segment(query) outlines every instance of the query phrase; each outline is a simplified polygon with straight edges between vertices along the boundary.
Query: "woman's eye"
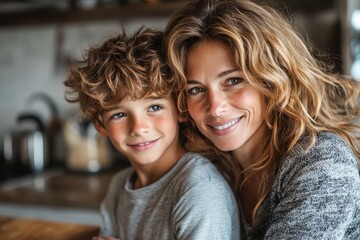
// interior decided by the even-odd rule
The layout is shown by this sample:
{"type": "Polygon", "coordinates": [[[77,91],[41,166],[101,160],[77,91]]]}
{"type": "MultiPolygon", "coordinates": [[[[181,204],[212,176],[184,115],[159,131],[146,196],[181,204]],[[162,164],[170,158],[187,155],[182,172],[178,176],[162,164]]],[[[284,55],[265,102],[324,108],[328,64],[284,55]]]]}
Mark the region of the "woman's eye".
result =
{"type": "Polygon", "coordinates": [[[197,93],[205,92],[205,89],[200,87],[195,87],[191,88],[187,90],[187,94],[192,95],[199,94],[197,93]]]}
{"type": "Polygon", "coordinates": [[[112,115],[111,119],[120,119],[126,116],[126,114],[122,112],[118,113],[117,113],[113,115],[112,115]]]}
{"type": "Polygon", "coordinates": [[[160,110],[164,108],[163,107],[159,105],[153,105],[149,108],[150,112],[155,112],[160,110]]]}
{"type": "Polygon", "coordinates": [[[237,85],[243,82],[243,79],[238,77],[234,78],[232,78],[228,79],[226,83],[231,86],[232,85],[237,85]]]}

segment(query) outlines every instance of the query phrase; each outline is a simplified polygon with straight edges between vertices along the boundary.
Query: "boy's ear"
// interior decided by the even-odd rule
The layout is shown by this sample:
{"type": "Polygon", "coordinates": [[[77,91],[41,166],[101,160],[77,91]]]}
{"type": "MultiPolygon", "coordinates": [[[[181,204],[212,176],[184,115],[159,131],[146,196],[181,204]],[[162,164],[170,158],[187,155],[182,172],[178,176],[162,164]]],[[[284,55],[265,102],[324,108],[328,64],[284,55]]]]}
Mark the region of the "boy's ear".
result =
{"type": "Polygon", "coordinates": [[[93,124],[98,133],[101,134],[101,135],[106,137],[108,135],[106,130],[103,125],[99,120],[95,120],[94,122],[93,120],[93,124]]]}

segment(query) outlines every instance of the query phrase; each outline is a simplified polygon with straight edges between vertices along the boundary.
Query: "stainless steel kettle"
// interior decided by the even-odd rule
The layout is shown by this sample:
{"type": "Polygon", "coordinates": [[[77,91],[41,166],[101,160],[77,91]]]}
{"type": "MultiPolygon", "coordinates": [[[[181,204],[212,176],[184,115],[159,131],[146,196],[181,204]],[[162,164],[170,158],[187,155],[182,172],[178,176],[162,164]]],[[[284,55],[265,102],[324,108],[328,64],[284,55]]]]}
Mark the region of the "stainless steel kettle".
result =
{"type": "Polygon", "coordinates": [[[25,113],[18,116],[17,120],[18,124],[18,130],[10,132],[5,135],[3,145],[4,156],[7,163],[11,166],[25,168],[32,172],[37,173],[42,172],[47,166],[48,159],[47,158],[47,146],[44,134],[44,128],[43,124],[41,120],[36,114],[30,113],[25,113]]]}

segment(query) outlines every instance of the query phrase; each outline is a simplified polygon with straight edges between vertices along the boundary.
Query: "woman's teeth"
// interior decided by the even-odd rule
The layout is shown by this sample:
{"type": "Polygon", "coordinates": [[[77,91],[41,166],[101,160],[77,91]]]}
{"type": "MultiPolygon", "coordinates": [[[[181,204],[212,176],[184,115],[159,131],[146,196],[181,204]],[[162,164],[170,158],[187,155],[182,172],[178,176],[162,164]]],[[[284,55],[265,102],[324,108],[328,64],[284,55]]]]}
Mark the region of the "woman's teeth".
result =
{"type": "Polygon", "coordinates": [[[241,118],[236,118],[238,119],[235,119],[230,122],[223,125],[217,126],[212,126],[214,129],[219,130],[223,130],[228,128],[232,126],[237,123],[240,119],[241,118]]]}

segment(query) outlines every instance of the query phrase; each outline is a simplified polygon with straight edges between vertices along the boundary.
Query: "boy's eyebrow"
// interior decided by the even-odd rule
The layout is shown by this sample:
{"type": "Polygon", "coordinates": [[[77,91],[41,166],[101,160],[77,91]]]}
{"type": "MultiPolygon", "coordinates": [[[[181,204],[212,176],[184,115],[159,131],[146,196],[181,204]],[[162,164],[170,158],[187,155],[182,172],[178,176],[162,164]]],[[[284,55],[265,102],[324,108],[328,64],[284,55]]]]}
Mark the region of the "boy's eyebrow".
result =
{"type": "MultiPolygon", "coordinates": [[[[150,100],[152,101],[157,100],[165,99],[168,97],[164,96],[147,96],[149,97],[145,97],[141,99],[150,100]]],[[[104,112],[108,112],[113,111],[118,109],[120,107],[117,105],[115,106],[114,106],[111,108],[104,110],[104,112]]],[[[138,99],[133,100],[136,101],[140,99],[138,99]]]]}
{"type": "Polygon", "coordinates": [[[146,99],[155,100],[164,99],[167,97],[163,96],[150,96],[145,98],[146,99]]]}

